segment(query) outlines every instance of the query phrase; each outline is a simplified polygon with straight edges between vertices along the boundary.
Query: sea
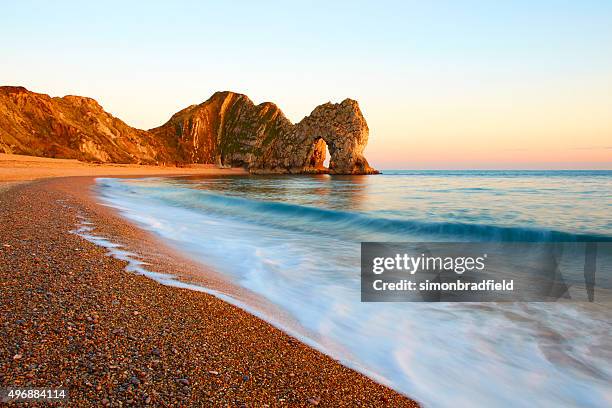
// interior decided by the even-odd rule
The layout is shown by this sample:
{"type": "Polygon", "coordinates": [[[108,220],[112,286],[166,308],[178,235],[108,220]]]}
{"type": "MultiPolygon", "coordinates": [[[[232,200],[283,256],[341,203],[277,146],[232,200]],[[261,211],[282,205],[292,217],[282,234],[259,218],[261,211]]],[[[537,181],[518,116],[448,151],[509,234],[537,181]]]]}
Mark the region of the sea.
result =
{"type": "MultiPolygon", "coordinates": [[[[214,269],[235,285],[243,287],[272,303],[304,328],[305,341],[345,364],[424,404],[433,407],[467,406],[612,407],[612,303],[602,302],[484,302],[480,303],[412,302],[376,303],[360,302],[360,246],[362,242],[612,242],[612,171],[387,171],[375,176],[300,175],[296,176],[220,176],[122,179],[100,178],[95,187],[100,201],[118,210],[124,217],[156,235],[191,258],[214,269]]],[[[610,269],[605,268],[600,282],[611,282],[610,269]]],[[[283,329],[272,314],[263,318],[283,329]]]]}

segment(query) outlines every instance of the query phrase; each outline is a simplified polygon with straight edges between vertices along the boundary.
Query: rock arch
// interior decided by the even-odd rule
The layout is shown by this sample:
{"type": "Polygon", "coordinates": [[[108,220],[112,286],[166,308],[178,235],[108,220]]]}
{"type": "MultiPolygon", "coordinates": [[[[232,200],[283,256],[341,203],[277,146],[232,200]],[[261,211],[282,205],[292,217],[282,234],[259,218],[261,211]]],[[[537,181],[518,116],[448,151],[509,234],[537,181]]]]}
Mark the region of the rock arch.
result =
{"type": "Polygon", "coordinates": [[[334,174],[374,174],[379,172],[369,166],[363,154],[369,135],[369,129],[357,102],[348,98],[338,104],[326,103],[318,106],[306,117],[296,124],[291,123],[274,103],[267,102],[256,105],[245,95],[229,92],[217,92],[203,104],[191,106],[175,114],[164,126],[150,130],[154,135],[167,142],[186,162],[209,163],[219,163],[224,166],[243,166],[253,173],[317,173],[324,172],[334,174]],[[320,139],[327,144],[331,157],[329,169],[318,169],[319,157],[325,155],[320,139]]]}
{"type": "Polygon", "coordinates": [[[328,172],[332,174],[374,174],[378,172],[371,168],[363,155],[369,136],[369,129],[356,100],[346,99],[340,104],[326,103],[315,108],[311,114],[295,125],[293,139],[301,142],[304,147],[298,151],[297,158],[302,159],[301,172],[312,172],[312,157],[318,160],[325,155],[325,145],[318,141],[324,141],[328,148],[331,157],[328,172]]]}

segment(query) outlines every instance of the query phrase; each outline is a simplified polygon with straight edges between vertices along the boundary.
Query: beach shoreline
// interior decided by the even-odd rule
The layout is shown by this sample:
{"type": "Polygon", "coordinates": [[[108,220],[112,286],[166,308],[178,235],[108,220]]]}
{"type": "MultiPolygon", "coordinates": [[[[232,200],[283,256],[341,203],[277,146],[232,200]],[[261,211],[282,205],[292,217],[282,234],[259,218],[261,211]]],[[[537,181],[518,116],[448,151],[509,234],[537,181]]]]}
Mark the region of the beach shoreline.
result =
{"type": "Polygon", "coordinates": [[[211,270],[202,275],[202,268],[164,245],[152,235],[133,226],[114,210],[97,203],[91,192],[95,177],[204,174],[245,174],[238,169],[192,168],[151,168],[147,166],[107,166],[51,162],[45,159],[23,167],[0,159],[0,181],[14,183],[0,188],[1,223],[12,227],[0,230],[2,289],[0,308],[5,319],[5,335],[0,342],[2,386],[68,387],[70,394],[69,405],[88,406],[152,405],[239,406],[317,405],[324,406],[417,406],[413,401],[326,356],[251,314],[206,293],[162,285],[149,278],[125,271],[126,262],[109,256],[106,250],[72,233],[83,220],[92,221],[96,234],[118,241],[151,265],[153,271],[180,275],[189,279],[190,270],[199,285],[231,291],[238,288],[223,286],[225,281],[211,270]],[[76,176],[79,171],[83,177],[57,178],[63,175],[76,176]],[[52,179],[23,182],[48,177],[52,179]]]}

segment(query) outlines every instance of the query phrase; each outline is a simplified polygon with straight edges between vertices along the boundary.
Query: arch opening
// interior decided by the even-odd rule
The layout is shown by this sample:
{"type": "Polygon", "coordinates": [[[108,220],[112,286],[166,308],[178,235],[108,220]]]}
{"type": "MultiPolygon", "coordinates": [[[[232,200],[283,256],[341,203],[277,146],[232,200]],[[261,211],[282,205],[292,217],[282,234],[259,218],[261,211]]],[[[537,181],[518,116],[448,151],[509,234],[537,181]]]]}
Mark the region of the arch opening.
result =
{"type": "Polygon", "coordinates": [[[324,157],[323,166],[324,168],[329,170],[330,163],[331,159],[331,154],[330,154],[328,145],[324,141],[325,145],[324,157]]]}

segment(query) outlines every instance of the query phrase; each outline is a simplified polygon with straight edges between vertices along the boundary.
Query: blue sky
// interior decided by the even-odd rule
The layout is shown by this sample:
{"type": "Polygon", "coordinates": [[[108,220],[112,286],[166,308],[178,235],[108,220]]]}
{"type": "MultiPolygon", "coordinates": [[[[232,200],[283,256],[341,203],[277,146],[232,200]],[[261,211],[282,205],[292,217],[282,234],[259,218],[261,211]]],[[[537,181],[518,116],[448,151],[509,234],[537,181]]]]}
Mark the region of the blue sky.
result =
{"type": "Polygon", "coordinates": [[[77,94],[95,97],[107,110],[134,126],[148,128],[164,123],[172,113],[188,105],[206,100],[215,90],[232,90],[248,94],[256,103],[271,100],[278,104],[292,121],[298,121],[320,103],[351,97],[359,101],[372,131],[366,156],[378,167],[459,168],[610,168],[612,157],[612,1],[554,1],[308,2],[110,2],[86,4],[79,2],[18,2],[3,4],[1,82],[55,95],[77,94]]]}

